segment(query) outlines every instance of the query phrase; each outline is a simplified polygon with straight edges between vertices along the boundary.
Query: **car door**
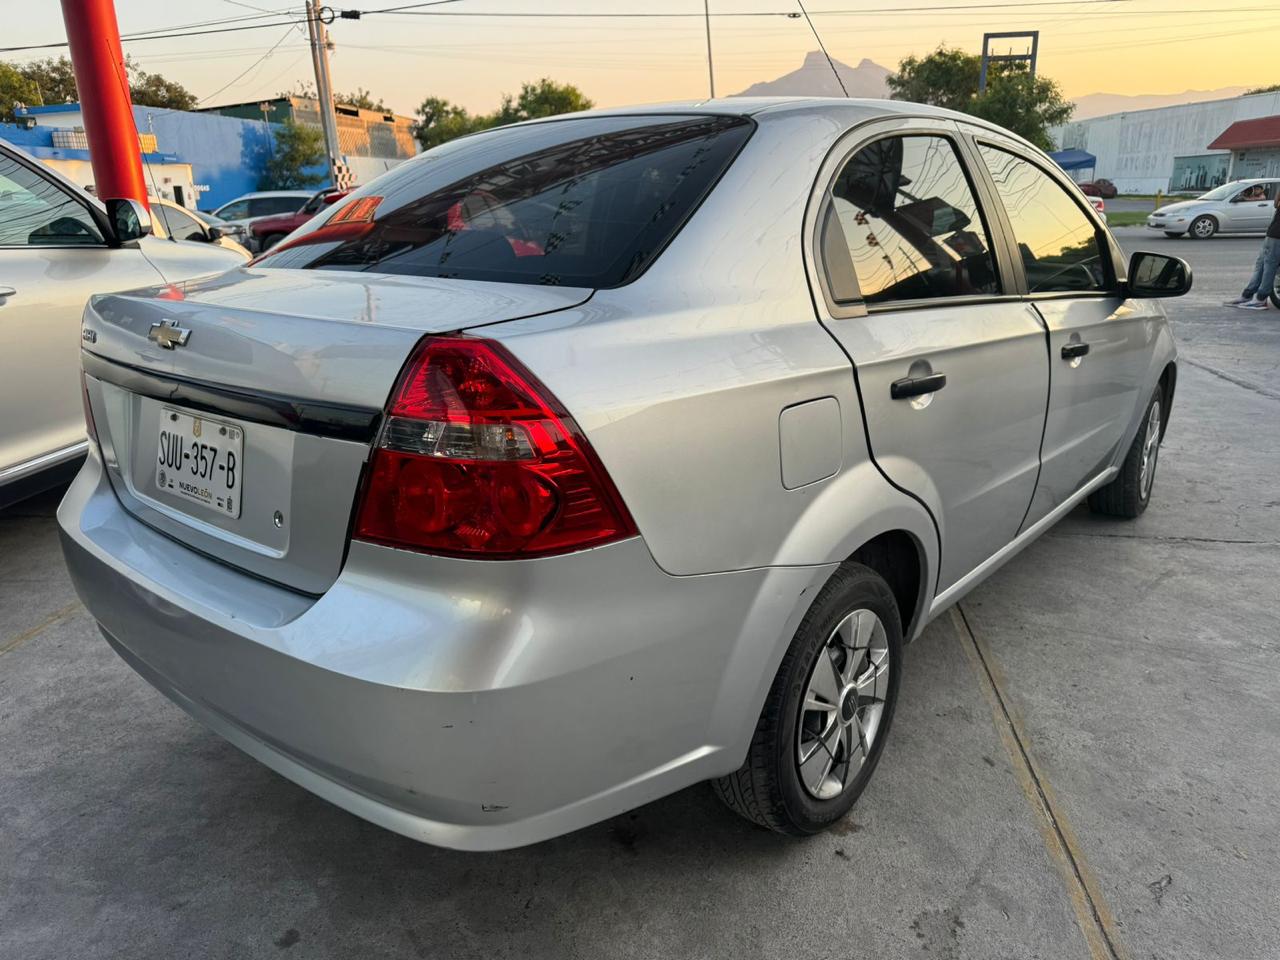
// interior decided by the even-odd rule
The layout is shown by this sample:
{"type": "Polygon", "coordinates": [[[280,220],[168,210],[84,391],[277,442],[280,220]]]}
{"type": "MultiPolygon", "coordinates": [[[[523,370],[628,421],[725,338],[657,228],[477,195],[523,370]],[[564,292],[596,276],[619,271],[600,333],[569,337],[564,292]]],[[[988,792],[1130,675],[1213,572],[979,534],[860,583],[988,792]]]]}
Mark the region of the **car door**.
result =
{"type": "Polygon", "coordinates": [[[27,473],[44,463],[52,466],[60,457],[73,455],[85,440],[79,376],[79,327],[86,300],[93,293],[156,283],[160,276],[137,248],[110,248],[86,201],[46,171],[0,149],[0,411],[0,483],[27,473]]]}
{"type": "Polygon", "coordinates": [[[1222,225],[1223,232],[1240,233],[1265,233],[1274,212],[1275,183],[1253,185],[1238,192],[1223,206],[1222,225]],[[1254,195],[1261,190],[1261,196],[1254,195]]]}
{"type": "Polygon", "coordinates": [[[885,476],[928,506],[939,528],[941,560],[937,590],[944,592],[1015,538],[1035,488],[1048,385],[1044,324],[1011,282],[1010,250],[983,211],[982,196],[965,163],[958,127],[951,122],[901,119],[858,129],[834,152],[825,169],[817,238],[820,319],[853,361],[872,455],[885,476]]]}
{"type": "Polygon", "coordinates": [[[1041,470],[1024,528],[1049,514],[1087,484],[1097,480],[1114,460],[1125,433],[1134,420],[1148,372],[1149,347],[1159,315],[1147,302],[1122,298],[1119,279],[1124,268],[1118,251],[1092,210],[1067,179],[1056,172],[1050,162],[1014,142],[990,139],[979,130],[974,144],[1017,252],[1016,263],[1028,302],[1043,319],[1048,331],[1049,397],[1041,454],[1041,470]]]}

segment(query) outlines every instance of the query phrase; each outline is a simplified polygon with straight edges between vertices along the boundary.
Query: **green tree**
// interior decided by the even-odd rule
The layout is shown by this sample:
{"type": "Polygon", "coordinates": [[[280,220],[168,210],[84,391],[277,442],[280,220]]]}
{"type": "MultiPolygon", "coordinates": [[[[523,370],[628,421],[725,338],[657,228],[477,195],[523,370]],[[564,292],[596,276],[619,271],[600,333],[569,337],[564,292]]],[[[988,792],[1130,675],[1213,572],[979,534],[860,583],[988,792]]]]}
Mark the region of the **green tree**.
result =
{"type": "Polygon", "coordinates": [[[335,94],[335,102],[343,105],[352,106],[363,109],[386,112],[391,109],[379,98],[375,100],[369,91],[357,86],[355,94],[335,94]]]}
{"type": "Polygon", "coordinates": [[[1244,92],[1243,96],[1268,93],[1280,91],[1280,84],[1272,84],[1274,85],[1264,86],[1247,90],[1244,92]]]}
{"type": "Polygon", "coordinates": [[[194,110],[199,102],[196,96],[179,83],[169,80],[158,74],[145,72],[129,59],[125,58],[129,74],[131,99],[134,105],[179,110],[194,110]]]}
{"type": "Polygon", "coordinates": [[[959,111],[964,111],[977,93],[980,74],[980,58],[958,49],[939,46],[934,52],[920,59],[913,55],[900,61],[897,73],[887,76],[887,84],[893,99],[929,104],[959,111]]]}
{"type": "Polygon", "coordinates": [[[305,168],[322,164],[325,160],[323,134],[319,127],[298,123],[288,120],[275,131],[273,152],[266,164],[264,173],[259,182],[259,189],[296,189],[317,186],[327,179],[323,174],[308,172],[305,168]]]}
{"type": "MultiPolygon", "coordinates": [[[[67,56],[6,65],[15,70],[36,89],[35,96],[24,101],[30,105],[58,104],[79,101],[72,64],[67,56]]],[[[129,82],[131,99],[134,105],[183,110],[193,110],[199,101],[193,94],[179,83],[169,80],[158,74],[147,73],[130,57],[126,57],[125,68],[129,82]]],[[[12,105],[7,102],[5,109],[12,105]]]]}
{"type": "Polygon", "coordinates": [[[575,85],[559,83],[548,78],[543,78],[535,83],[524,83],[518,96],[505,95],[497,116],[500,124],[510,123],[591,109],[595,105],[575,85]]]}
{"type": "Polygon", "coordinates": [[[427,149],[464,135],[488,128],[496,124],[496,115],[472,115],[464,108],[438,97],[427,97],[419,107],[413,133],[423,148],[427,149]]]}
{"type": "Polygon", "coordinates": [[[892,98],[930,104],[967,113],[1000,125],[1020,135],[1043,149],[1050,150],[1055,146],[1048,130],[1070,120],[1075,106],[1064,98],[1056,82],[1043,76],[1032,77],[1023,63],[997,62],[989,66],[987,89],[979,95],[981,57],[941,45],[937,50],[923,58],[909,57],[901,61],[897,72],[887,79],[892,98]]]}
{"type": "Polygon", "coordinates": [[[438,97],[427,97],[418,108],[414,134],[425,150],[460,136],[497,126],[543,117],[590,109],[594,104],[575,85],[559,83],[548,78],[543,78],[535,83],[524,83],[518,95],[506,94],[496,112],[486,114],[472,114],[464,108],[438,97]]]}
{"type": "Polygon", "coordinates": [[[43,104],[38,87],[29,79],[8,63],[0,62],[0,122],[13,122],[16,105],[21,104],[25,106],[38,106],[43,104]]]}
{"type": "Polygon", "coordinates": [[[38,103],[45,105],[53,105],[77,101],[78,97],[71,60],[64,56],[56,58],[49,58],[13,65],[26,79],[34,84],[38,91],[38,103]]]}

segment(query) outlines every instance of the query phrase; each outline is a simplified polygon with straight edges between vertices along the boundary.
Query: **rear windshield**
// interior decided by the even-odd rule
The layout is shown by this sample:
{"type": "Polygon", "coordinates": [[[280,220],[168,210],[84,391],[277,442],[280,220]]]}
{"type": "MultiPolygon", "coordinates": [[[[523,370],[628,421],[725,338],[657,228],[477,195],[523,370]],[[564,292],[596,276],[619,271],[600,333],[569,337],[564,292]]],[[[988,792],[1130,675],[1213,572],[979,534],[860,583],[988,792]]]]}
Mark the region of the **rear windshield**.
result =
{"type": "Polygon", "coordinates": [[[367,271],[418,276],[604,288],[622,285],[640,274],[663,249],[729,165],[753,129],[752,122],[743,117],[671,116],[572,120],[483,134],[444,146],[390,173],[345,200],[334,212],[258,262],[263,267],[367,271]]]}

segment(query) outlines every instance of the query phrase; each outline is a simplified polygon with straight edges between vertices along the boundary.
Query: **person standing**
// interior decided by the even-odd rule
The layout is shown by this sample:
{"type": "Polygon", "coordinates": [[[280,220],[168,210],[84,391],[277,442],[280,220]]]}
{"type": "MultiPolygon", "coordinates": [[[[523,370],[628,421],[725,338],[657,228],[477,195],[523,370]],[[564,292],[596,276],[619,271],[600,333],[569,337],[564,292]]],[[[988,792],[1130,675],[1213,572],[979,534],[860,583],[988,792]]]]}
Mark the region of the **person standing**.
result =
{"type": "Polygon", "coordinates": [[[1280,266],[1280,196],[1276,197],[1275,204],[1276,212],[1269,226],[1250,279],[1239,298],[1227,302],[1228,305],[1244,309],[1264,310],[1268,309],[1268,298],[1275,287],[1277,271],[1280,266]]]}

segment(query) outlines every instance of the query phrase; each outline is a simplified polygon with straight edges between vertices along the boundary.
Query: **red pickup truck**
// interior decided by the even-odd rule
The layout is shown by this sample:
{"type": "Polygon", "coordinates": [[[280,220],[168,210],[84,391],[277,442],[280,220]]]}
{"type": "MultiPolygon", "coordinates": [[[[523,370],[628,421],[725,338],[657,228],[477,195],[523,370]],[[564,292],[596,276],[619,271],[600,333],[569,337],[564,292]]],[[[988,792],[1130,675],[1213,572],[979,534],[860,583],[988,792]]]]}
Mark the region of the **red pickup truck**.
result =
{"type": "Polygon", "coordinates": [[[249,225],[249,245],[254,252],[260,253],[271,248],[285,236],[310,219],[324,208],[345,197],[350,191],[327,188],[316,193],[297,212],[264,217],[251,221],[249,225]]]}

